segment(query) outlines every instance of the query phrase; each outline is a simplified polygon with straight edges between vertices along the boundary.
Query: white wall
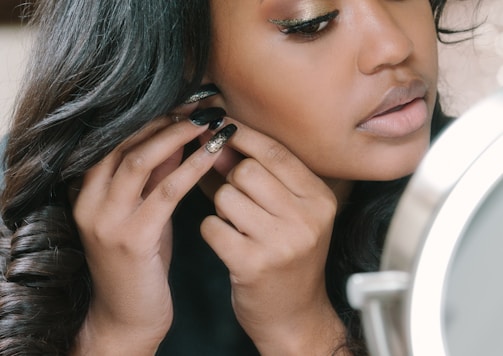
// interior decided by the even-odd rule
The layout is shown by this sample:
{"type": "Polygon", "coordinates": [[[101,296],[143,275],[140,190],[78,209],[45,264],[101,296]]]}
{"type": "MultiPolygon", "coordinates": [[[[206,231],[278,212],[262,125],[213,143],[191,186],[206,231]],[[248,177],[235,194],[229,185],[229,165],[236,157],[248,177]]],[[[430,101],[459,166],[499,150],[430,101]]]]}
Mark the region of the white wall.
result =
{"type": "Polygon", "coordinates": [[[30,43],[29,41],[30,37],[28,31],[19,26],[13,25],[8,26],[0,26],[0,135],[4,134],[7,130],[8,126],[8,120],[11,116],[14,100],[19,86],[21,82],[21,78],[30,43]]]}
{"type": "Polygon", "coordinates": [[[448,17],[446,19],[447,24],[455,28],[464,28],[471,24],[481,24],[475,31],[474,39],[457,44],[439,45],[439,56],[440,70],[439,89],[443,99],[444,108],[449,114],[458,115],[463,112],[477,101],[503,87],[503,0],[482,0],[480,9],[474,10],[474,0],[452,1],[451,8],[447,8],[448,17]]]}

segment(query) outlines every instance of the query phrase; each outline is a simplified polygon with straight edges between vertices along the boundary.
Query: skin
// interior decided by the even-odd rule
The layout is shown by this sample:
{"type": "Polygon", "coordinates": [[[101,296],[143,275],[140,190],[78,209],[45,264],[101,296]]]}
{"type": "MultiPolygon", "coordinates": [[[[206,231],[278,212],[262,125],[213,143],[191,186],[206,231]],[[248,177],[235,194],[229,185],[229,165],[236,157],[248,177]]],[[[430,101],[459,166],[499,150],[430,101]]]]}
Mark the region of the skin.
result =
{"type": "MultiPolygon", "coordinates": [[[[211,0],[215,42],[207,79],[220,87],[222,95],[200,106],[224,106],[238,128],[225,150],[213,155],[201,149],[182,164],[180,155],[183,145],[199,136],[203,142],[212,134],[185,121],[173,124],[167,119],[160,119],[119,147],[86,175],[74,205],[74,215],[83,240],[95,288],[92,304],[74,350],[75,355],[94,354],[151,355],[170,327],[173,317],[170,289],[167,280],[171,258],[172,230],[171,214],[184,195],[214,166],[223,176],[225,183],[212,186],[217,215],[206,218],[201,227],[203,237],[228,267],[231,278],[234,310],[238,319],[263,355],[330,355],[343,341],[344,328],[328,299],[324,282],[324,267],[338,203],[347,192],[351,179],[393,179],[412,172],[428,147],[429,127],[436,89],[437,67],[435,32],[429,2],[425,0],[390,1],[386,0],[211,0]],[[408,133],[386,137],[359,126],[394,88],[409,87],[418,82],[424,90],[424,124],[408,133]],[[339,9],[338,18],[313,40],[283,34],[269,19],[286,19],[318,16],[339,9]]],[[[196,106],[190,106],[179,109],[188,115],[196,106]]],[[[342,348],[337,355],[349,354],[342,348]]]]}
{"type": "Polygon", "coordinates": [[[437,76],[436,36],[430,6],[428,0],[383,1],[283,0],[246,1],[212,0],[214,35],[213,57],[209,72],[209,80],[217,84],[223,93],[222,100],[215,103],[223,106],[231,116],[277,140],[285,145],[318,175],[329,178],[387,180],[403,176],[413,171],[428,146],[430,120],[435,99],[437,76]],[[428,122],[419,130],[407,136],[394,139],[379,137],[357,128],[357,124],[376,108],[390,88],[404,86],[412,80],[420,80],[427,88],[428,122]],[[318,37],[312,40],[282,34],[269,19],[308,18],[334,10],[339,9],[339,16],[318,37]]]}

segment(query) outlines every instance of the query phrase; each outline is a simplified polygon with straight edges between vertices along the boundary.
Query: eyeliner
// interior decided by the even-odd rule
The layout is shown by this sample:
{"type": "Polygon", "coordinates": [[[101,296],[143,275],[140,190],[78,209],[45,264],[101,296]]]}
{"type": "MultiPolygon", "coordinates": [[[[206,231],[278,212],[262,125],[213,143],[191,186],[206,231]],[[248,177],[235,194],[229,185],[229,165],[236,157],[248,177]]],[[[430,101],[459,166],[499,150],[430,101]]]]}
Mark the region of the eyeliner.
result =
{"type": "Polygon", "coordinates": [[[294,32],[303,28],[322,23],[322,22],[332,20],[338,16],[339,12],[340,11],[336,10],[323,15],[312,19],[287,19],[283,20],[275,19],[270,19],[269,22],[281,27],[285,27],[280,31],[284,33],[289,33],[294,32]]]}

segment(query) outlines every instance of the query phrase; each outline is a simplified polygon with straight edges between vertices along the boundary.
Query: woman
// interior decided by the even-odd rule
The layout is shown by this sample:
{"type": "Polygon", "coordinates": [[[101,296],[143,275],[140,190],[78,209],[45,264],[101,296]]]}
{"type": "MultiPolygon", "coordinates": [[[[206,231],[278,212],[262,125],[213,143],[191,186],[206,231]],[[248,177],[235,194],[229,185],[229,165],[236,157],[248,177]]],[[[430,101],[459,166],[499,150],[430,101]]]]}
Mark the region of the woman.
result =
{"type": "Polygon", "coordinates": [[[353,273],[377,268],[384,233],[401,190],[428,147],[430,139],[445,123],[436,95],[436,35],[445,1],[408,0],[399,2],[381,0],[347,1],[223,0],[62,2],[45,0],[39,9],[41,32],[30,73],[9,138],[5,162],[5,187],[2,197],[2,280],[0,292],[0,351],[6,355],[21,353],[62,354],[192,354],[340,354],[365,355],[358,315],[348,307],[344,294],[345,279],[353,273]],[[215,83],[220,93],[202,101],[195,114],[196,103],[180,106],[201,83],[215,83]],[[201,190],[214,201],[215,212],[199,189],[192,189],[199,181],[201,190]],[[196,235],[200,225],[203,239],[196,235]]]}

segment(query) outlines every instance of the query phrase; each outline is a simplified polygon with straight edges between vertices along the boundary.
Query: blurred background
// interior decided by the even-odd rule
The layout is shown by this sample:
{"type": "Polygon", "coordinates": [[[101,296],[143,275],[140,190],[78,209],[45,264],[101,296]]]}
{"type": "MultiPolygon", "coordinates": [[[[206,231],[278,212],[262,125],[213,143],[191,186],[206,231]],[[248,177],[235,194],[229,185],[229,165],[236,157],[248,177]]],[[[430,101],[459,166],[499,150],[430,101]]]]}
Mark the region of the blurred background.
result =
{"type": "Polygon", "coordinates": [[[23,2],[20,0],[0,0],[0,135],[7,131],[16,94],[20,84],[23,70],[30,46],[30,40],[31,32],[22,23],[21,9],[19,5],[23,2]]]}
{"type": "MultiPolygon", "coordinates": [[[[498,88],[503,86],[503,0],[483,0],[478,7],[477,0],[451,1],[446,10],[447,17],[444,24],[458,30],[473,25],[480,24],[473,34],[471,32],[459,35],[455,38],[470,36],[474,38],[458,44],[443,45],[439,46],[441,72],[439,87],[444,107],[450,115],[459,115],[481,98],[493,92],[498,88]]],[[[22,80],[23,69],[29,53],[32,33],[23,23],[19,5],[23,0],[0,0],[0,134],[7,132],[17,91],[22,80]]]]}

